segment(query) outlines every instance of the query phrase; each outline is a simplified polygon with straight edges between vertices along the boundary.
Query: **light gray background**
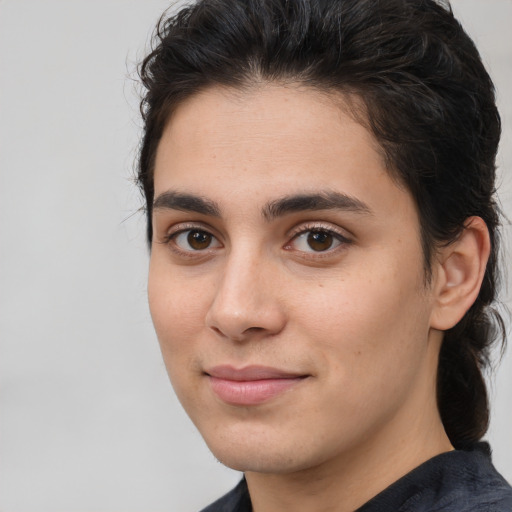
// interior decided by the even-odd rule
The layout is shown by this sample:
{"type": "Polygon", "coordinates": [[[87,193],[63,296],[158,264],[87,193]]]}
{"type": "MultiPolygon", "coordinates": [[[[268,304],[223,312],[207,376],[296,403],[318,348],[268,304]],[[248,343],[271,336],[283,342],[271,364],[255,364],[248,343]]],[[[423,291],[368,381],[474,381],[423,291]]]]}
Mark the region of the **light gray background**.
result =
{"type": "MultiPolygon", "coordinates": [[[[180,407],[168,383],[149,316],[146,297],[147,256],[144,239],[144,219],[136,212],[141,202],[131,180],[140,126],[137,107],[134,64],[143,54],[156,19],[169,4],[162,0],[0,0],[0,512],[181,512],[197,510],[231,487],[240,476],[216,463],[180,407]]],[[[505,211],[512,217],[512,45],[511,40],[512,0],[456,0],[453,7],[476,41],[495,80],[505,127],[499,162],[502,174],[501,197],[505,211]]],[[[491,439],[498,468],[512,481],[512,356],[509,351],[494,381],[491,439]]],[[[507,263],[511,256],[510,230],[507,226],[507,263]]]]}

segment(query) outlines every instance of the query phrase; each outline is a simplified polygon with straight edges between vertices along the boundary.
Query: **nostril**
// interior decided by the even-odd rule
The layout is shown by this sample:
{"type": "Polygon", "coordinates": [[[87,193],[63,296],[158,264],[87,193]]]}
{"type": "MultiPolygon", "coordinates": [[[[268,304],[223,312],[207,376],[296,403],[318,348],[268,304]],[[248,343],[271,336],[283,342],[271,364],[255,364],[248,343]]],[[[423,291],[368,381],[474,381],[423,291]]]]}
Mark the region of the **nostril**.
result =
{"type": "Polygon", "coordinates": [[[250,327],[244,331],[244,334],[257,333],[265,330],[264,329],[263,327],[250,327]]]}
{"type": "Polygon", "coordinates": [[[242,332],[240,334],[225,332],[220,328],[216,326],[210,326],[210,329],[214,332],[219,336],[223,338],[228,338],[234,341],[240,342],[250,338],[253,335],[267,331],[262,327],[251,327],[246,329],[242,332]]]}
{"type": "Polygon", "coordinates": [[[223,337],[225,336],[224,334],[219,328],[215,326],[211,326],[210,328],[217,334],[223,337]]]}

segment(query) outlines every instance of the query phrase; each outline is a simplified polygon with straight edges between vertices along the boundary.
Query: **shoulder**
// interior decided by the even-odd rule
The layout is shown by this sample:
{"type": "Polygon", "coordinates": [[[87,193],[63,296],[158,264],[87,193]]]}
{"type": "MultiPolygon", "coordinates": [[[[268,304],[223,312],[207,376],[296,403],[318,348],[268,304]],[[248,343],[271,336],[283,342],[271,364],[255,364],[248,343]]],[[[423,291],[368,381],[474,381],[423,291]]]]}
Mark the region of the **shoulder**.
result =
{"type": "Polygon", "coordinates": [[[485,443],[481,443],[468,450],[456,451],[446,455],[444,474],[443,478],[446,496],[440,495],[440,506],[446,501],[446,506],[439,510],[454,510],[468,512],[512,512],[512,488],[492,464],[489,446],[485,443]]]}
{"type": "Polygon", "coordinates": [[[491,461],[489,446],[485,443],[481,443],[466,450],[458,450],[442,454],[429,460],[393,484],[360,508],[358,512],[382,512],[386,511],[407,512],[512,512],[512,488],[494,467],[491,461]]]}

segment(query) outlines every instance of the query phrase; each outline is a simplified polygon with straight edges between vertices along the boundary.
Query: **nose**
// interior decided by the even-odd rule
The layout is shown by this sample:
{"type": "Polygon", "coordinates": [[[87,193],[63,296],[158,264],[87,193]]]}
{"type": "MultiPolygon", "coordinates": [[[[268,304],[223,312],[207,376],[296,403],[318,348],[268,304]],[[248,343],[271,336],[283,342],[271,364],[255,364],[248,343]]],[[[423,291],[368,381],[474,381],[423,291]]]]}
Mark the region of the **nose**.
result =
{"type": "Polygon", "coordinates": [[[226,261],[219,279],[215,295],[206,316],[206,326],[222,338],[239,342],[257,337],[261,338],[281,332],[286,323],[282,292],[279,288],[278,269],[270,263],[261,258],[251,257],[246,254],[232,254],[226,261]]]}

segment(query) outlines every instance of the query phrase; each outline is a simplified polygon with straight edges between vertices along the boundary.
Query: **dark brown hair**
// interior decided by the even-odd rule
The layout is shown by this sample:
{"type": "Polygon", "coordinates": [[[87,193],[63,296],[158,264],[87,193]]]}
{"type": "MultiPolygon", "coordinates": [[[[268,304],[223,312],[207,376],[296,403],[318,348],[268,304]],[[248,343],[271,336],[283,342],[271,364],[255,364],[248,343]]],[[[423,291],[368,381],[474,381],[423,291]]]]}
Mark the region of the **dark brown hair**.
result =
{"type": "Polygon", "coordinates": [[[432,256],[438,246],[456,240],[469,216],[479,216],[486,222],[491,240],[492,250],[479,296],[462,320],[445,334],[438,369],[438,407],[447,433],[455,448],[478,442],[487,430],[489,415],[486,387],[482,371],[488,363],[489,350],[503,324],[501,317],[490,308],[496,297],[499,212],[495,200],[495,159],[500,133],[500,119],[496,108],[493,84],[472,41],[454,17],[448,4],[429,0],[201,0],[170,17],[161,19],[157,29],[155,47],[142,63],[140,73],[146,92],[141,104],[145,127],[140,154],[138,179],[146,199],[148,241],[152,238],[153,167],[156,150],[164,128],[175,107],[187,98],[215,84],[242,89],[261,82],[293,82],[324,90],[354,94],[363,102],[365,111],[360,120],[373,133],[385,156],[390,174],[409,190],[416,202],[420,218],[427,282],[432,256]]]}

